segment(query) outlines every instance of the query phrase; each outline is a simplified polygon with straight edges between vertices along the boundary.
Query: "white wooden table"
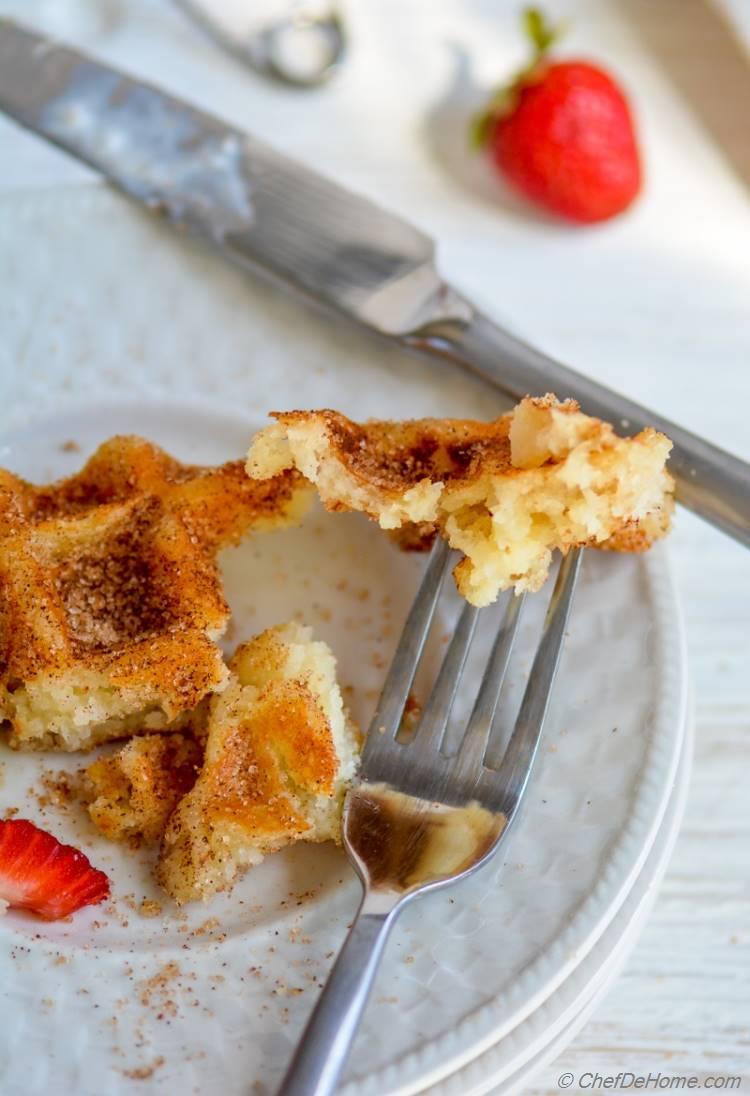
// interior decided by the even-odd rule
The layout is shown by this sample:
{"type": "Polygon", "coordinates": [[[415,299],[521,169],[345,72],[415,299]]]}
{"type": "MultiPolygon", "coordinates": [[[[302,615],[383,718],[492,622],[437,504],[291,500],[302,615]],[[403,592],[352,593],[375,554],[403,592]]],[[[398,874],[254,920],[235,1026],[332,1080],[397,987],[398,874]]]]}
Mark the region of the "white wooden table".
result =
{"type": "MultiPolygon", "coordinates": [[[[392,123],[369,143],[356,117],[332,134],[324,123],[336,91],[317,99],[269,90],[229,63],[208,84],[192,79],[192,71],[216,62],[212,50],[170,9],[167,0],[0,0],[0,10],[38,17],[64,30],[65,20],[97,49],[205,101],[287,148],[319,162],[321,154],[329,170],[420,218],[444,240],[445,266],[455,278],[493,302],[487,283],[471,285],[473,259],[495,231],[500,273],[504,246],[519,275],[505,280],[497,303],[523,334],[750,460],[750,211],[738,177],[750,169],[749,74],[740,50],[698,0],[549,0],[552,13],[568,14],[577,29],[570,42],[627,73],[643,123],[649,154],[649,192],[633,226],[633,256],[611,236],[551,233],[538,223],[452,191],[420,142],[405,100],[392,99],[392,123]],[[572,254],[590,263],[605,262],[603,287],[581,274],[586,292],[566,294],[561,288],[572,254]],[[266,108],[250,121],[241,101],[248,86],[266,108]]],[[[696,703],[695,761],[687,813],[670,868],[647,929],[617,984],[572,1045],[536,1078],[534,1093],[555,1092],[561,1073],[669,1072],[680,1075],[737,1075],[750,1086],[750,554],[685,514],[680,515],[671,544],[683,595],[696,703]]],[[[367,61],[367,35],[427,11],[441,33],[454,30],[480,54],[482,74],[490,80],[494,70],[475,20],[495,18],[507,33],[497,41],[498,74],[517,56],[510,20],[516,3],[457,0],[380,0],[376,10],[350,0],[351,19],[365,44],[354,57],[364,80],[378,81],[378,69],[367,61]]],[[[0,120],[0,193],[87,182],[86,172],[0,120]]],[[[747,0],[720,0],[724,8],[750,33],[747,0]]],[[[415,117],[429,108],[431,94],[414,85],[415,117]]]]}

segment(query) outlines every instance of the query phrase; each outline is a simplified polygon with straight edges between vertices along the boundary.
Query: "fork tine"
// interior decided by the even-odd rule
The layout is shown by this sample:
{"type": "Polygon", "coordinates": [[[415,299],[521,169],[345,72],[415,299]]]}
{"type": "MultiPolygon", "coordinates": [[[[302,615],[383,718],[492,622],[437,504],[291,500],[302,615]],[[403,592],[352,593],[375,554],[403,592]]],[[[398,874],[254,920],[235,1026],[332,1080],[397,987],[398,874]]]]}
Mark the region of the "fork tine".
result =
{"type": "Polygon", "coordinates": [[[480,686],[467,727],[453,762],[453,768],[459,779],[468,777],[479,769],[486,751],[498,702],[510,659],[511,652],[526,595],[518,596],[511,592],[480,686]]]}
{"type": "Polygon", "coordinates": [[[451,550],[442,539],[438,538],[433,546],[419,590],[410,610],[373,716],[362,757],[363,766],[373,757],[381,743],[390,741],[395,735],[399,727],[405,706],[423,650],[439,597],[451,550]]]}
{"type": "MultiPolygon", "coordinates": [[[[500,789],[499,809],[510,823],[526,788],[541,735],[542,728],[559,662],[566,628],[582,558],[582,549],[574,549],[562,560],[544,624],[542,635],[510,740],[501,761],[498,773],[492,775],[492,783],[500,789]]],[[[488,755],[485,763],[489,766],[494,759],[488,755]]]]}
{"type": "Polygon", "coordinates": [[[427,752],[440,749],[474,635],[480,610],[467,603],[462,611],[430,696],[416,730],[408,745],[418,744],[421,751],[427,752]]]}

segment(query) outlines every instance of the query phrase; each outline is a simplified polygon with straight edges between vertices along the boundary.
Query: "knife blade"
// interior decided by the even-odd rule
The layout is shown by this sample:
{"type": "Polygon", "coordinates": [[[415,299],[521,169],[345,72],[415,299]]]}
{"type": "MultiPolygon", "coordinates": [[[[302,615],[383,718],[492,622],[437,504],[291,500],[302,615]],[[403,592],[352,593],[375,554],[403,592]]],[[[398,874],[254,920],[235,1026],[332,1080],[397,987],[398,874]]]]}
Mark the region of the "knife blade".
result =
{"type": "Polygon", "coordinates": [[[16,120],[92,166],[136,200],[221,249],[240,262],[249,261],[379,331],[393,335],[409,329],[424,308],[431,314],[442,287],[434,267],[433,241],[412,225],[297,163],[220,120],[149,85],[137,81],[66,46],[7,19],[0,19],[0,108],[16,120]]]}
{"type": "Polygon", "coordinates": [[[612,422],[616,430],[633,432],[652,425],[675,442],[669,466],[676,480],[678,501],[750,548],[750,465],[653,412],[539,352],[487,318],[438,275],[433,240],[406,221],[342,187],[205,112],[11,20],[0,17],[0,108],[22,125],[88,163],[128,195],[204,240],[235,262],[258,269],[411,350],[452,361],[476,373],[513,398],[553,391],[560,397],[574,397],[588,413],[612,422]]]}

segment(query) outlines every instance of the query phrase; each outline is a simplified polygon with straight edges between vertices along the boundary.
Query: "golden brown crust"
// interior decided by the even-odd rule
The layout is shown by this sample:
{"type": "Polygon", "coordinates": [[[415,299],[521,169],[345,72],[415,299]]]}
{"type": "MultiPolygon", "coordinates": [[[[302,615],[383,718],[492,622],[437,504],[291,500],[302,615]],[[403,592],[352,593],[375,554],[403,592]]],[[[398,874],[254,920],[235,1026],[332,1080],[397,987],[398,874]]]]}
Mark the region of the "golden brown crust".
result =
{"type": "Polygon", "coordinates": [[[227,820],[236,823],[257,835],[297,837],[310,827],[295,805],[296,797],[289,794],[289,784],[312,794],[332,794],[337,761],[327,720],[310,689],[300,682],[279,681],[267,685],[250,710],[243,716],[232,714],[232,725],[222,742],[221,750],[204,771],[202,787],[204,817],[209,827],[227,820]]]}
{"type": "Polygon", "coordinates": [[[650,549],[656,541],[666,536],[670,529],[674,506],[674,498],[670,495],[665,500],[664,506],[660,510],[648,515],[639,521],[625,523],[614,535],[596,546],[602,550],[629,553],[641,553],[650,549]]]}
{"type": "Polygon", "coordinates": [[[488,423],[471,420],[429,418],[399,422],[376,420],[357,424],[336,410],[272,412],[270,416],[285,426],[310,423],[311,417],[324,427],[332,455],[359,481],[376,489],[380,495],[397,497],[426,479],[462,486],[470,484],[480,476],[513,474],[509,443],[510,413],[488,423]]]}
{"type": "MultiPolygon", "coordinates": [[[[74,709],[74,691],[114,690],[118,695],[113,721],[86,739],[86,733],[47,733],[43,744],[76,748],[133,730],[124,721],[127,716],[158,709],[167,723],[199,703],[203,695],[224,683],[227,674],[213,639],[225,629],[228,613],[215,560],[216,552],[251,528],[271,528],[295,516],[304,490],[299,474],[288,470],[266,481],[250,482],[238,460],[213,469],[181,464],[151,443],[135,437],[116,437],[102,444],[78,474],[51,486],[35,486],[6,471],[0,471],[0,713],[13,723],[12,745],[33,744],[41,738],[33,713],[41,702],[28,694],[48,679],[56,699],[74,709]]],[[[100,692],[94,724],[107,723],[107,698],[100,692]]]]}
{"type": "Polygon", "coordinates": [[[85,769],[91,791],[88,809],[91,819],[104,836],[112,840],[141,839],[147,842],[160,841],[170,816],[179,801],[194,785],[203,755],[201,746],[187,734],[155,734],[134,738],[123,747],[108,757],[99,759],[85,769]]]}

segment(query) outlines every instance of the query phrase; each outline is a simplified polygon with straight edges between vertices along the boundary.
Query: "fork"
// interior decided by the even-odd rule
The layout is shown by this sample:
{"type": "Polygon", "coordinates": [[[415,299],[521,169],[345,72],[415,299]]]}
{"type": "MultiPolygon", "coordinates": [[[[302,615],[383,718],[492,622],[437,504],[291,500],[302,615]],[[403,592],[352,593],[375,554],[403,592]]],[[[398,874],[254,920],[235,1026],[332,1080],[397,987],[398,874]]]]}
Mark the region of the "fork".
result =
{"type": "Polygon", "coordinates": [[[343,844],[364,888],[360,907],[282,1083],[277,1096],[328,1096],[333,1092],[346,1061],[388,937],[398,914],[417,896],[469,876],[488,861],[506,835],[528,784],[556,673],[581,560],[581,549],[572,551],[562,560],[525,692],[505,750],[494,719],[525,597],[510,594],[461,743],[451,755],[445,748],[446,731],[481,610],[467,604],[462,611],[430,695],[414,732],[405,742],[400,731],[404,710],[424,649],[450,560],[450,549],[439,539],[432,549],[422,582],[406,622],[365,742],[357,782],[346,795],[342,818],[343,844]]]}

